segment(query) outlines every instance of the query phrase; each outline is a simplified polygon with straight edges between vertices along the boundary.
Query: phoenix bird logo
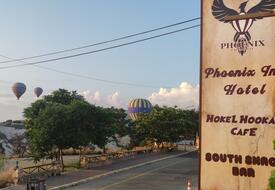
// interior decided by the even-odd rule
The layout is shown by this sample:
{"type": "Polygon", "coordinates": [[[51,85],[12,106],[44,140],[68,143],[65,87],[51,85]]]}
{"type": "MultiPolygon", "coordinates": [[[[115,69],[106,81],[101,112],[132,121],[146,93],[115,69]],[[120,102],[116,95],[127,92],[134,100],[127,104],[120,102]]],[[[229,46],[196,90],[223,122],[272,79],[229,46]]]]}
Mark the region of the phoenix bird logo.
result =
{"type": "Polygon", "coordinates": [[[212,9],[212,13],[214,17],[218,20],[222,22],[231,24],[235,30],[236,32],[234,36],[234,41],[237,45],[238,52],[242,55],[245,53],[249,42],[251,40],[251,36],[249,32],[249,30],[257,19],[256,18],[250,19],[250,18],[242,20],[226,21],[225,22],[225,17],[230,16],[238,15],[242,15],[261,12],[268,12],[273,11],[274,8],[275,10],[275,0],[264,0],[260,1],[257,5],[246,11],[246,7],[249,0],[244,2],[239,5],[239,12],[233,9],[228,8],[224,3],[223,0],[214,0],[213,2],[212,9]]]}

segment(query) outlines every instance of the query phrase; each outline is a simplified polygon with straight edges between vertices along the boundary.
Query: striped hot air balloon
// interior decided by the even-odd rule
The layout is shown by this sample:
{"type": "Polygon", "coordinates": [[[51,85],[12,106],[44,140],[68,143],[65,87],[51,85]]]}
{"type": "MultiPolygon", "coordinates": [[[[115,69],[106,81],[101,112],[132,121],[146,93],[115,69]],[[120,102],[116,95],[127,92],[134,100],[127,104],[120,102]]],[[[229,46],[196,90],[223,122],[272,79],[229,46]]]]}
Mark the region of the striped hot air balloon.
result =
{"type": "Polygon", "coordinates": [[[136,120],[141,113],[147,113],[151,112],[152,108],[152,105],[148,100],[144,99],[134,99],[129,102],[128,109],[128,113],[129,117],[133,120],[136,120]]]}

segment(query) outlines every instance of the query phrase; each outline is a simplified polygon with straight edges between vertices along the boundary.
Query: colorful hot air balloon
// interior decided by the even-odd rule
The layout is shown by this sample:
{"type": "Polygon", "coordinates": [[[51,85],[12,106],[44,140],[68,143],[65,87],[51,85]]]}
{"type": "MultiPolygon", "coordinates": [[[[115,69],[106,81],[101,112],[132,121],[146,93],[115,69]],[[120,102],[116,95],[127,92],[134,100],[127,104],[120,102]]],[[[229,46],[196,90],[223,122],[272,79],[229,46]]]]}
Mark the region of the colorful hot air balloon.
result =
{"type": "Polygon", "coordinates": [[[139,114],[143,113],[147,113],[151,112],[152,108],[152,105],[148,100],[144,99],[134,99],[129,102],[128,108],[128,112],[129,116],[132,120],[136,120],[138,118],[139,114]]]}
{"type": "Polygon", "coordinates": [[[43,93],[43,89],[39,87],[36,87],[34,90],[34,92],[37,97],[37,98],[43,93]]]}
{"type": "Polygon", "coordinates": [[[19,99],[25,92],[26,90],[26,85],[23,83],[18,82],[18,83],[13,84],[12,89],[13,92],[19,101],[19,99]]]}

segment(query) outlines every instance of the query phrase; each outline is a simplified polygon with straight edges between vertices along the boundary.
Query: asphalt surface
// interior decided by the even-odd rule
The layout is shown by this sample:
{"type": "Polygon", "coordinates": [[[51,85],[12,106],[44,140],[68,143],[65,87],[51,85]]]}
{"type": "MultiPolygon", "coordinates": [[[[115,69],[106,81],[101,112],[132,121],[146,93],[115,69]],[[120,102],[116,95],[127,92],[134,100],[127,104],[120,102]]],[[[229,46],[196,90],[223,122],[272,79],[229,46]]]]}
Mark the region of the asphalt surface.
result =
{"type": "Polygon", "coordinates": [[[192,189],[197,189],[198,179],[198,156],[197,152],[191,152],[189,154],[161,161],[133,169],[119,173],[93,180],[89,182],[73,187],[66,189],[71,190],[187,190],[187,179],[190,178],[192,189]]]}
{"type": "MultiPolygon", "coordinates": [[[[135,158],[123,160],[125,159],[115,161],[111,164],[103,165],[99,166],[89,169],[81,169],[76,171],[64,173],[63,172],[61,176],[58,176],[47,178],[46,183],[47,189],[57,188],[58,189],[62,189],[62,186],[66,186],[71,187],[71,183],[77,183],[83,180],[106,174],[110,172],[112,172],[134,166],[150,162],[155,162],[155,161],[160,159],[164,159],[168,157],[173,157],[182,154],[187,154],[180,151],[176,151],[174,152],[160,152],[144,154],[139,154],[134,157],[135,158]]],[[[5,189],[12,190],[24,190],[26,189],[26,185],[22,184],[7,188],[5,189]]],[[[115,174],[118,175],[118,173],[115,174]]]]}

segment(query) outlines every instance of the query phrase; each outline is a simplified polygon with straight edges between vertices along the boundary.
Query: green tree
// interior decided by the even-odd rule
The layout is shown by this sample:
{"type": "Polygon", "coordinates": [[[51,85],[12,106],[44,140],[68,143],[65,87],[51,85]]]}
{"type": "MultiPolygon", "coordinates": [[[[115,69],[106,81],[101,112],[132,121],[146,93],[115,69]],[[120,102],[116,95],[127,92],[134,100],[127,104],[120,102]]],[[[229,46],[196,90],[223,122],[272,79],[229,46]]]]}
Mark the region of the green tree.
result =
{"type": "Polygon", "coordinates": [[[164,106],[164,107],[155,106],[152,111],[152,112],[148,114],[140,115],[139,119],[134,123],[134,126],[131,132],[131,137],[133,144],[140,143],[146,141],[151,142],[155,142],[159,146],[164,143],[172,143],[180,141],[182,139],[190,138],[194,138],[197,130],[198,130],[198,112],[191,110],[183,110],[176,107],[168,107],[164,106]]]}
{"type": "Polygon", "coordinates": [[[60,160],[63,166],[63,155],[62,150],[69,148],[76,148],[81,150],[80,159],[85,153],[86,147],[91,144],[104,148],[109,139],[117,134],[123,135],[127,133],[126,127],[127,121],[125,118],[127,114],[123,109],[108,108],[104,108],[92,105],[85,101],[83,97],[79,95],[74,91],[70,92],[64,89],[60,89],[55,91],[50,95],[45,96],[42,100],[38,100],[29,107],[24,110],[26,137],[29,144],[32,155],[36,162],[42,158],[48,158],[60,160]]]}
{"type": "Polygon", "coordinates": [[[117,109],[113,107],[109,108],[105,108],[99,107],[97,117],[98,121],[97,125],[98,127],[96,131],[96,140],[95,144],[96,144],[103,149],[105,153],[105,146],[110,140],[111,139],[117,141],[116,136],[117,135],[123,136],[127,134],[128,134],[127,126],[128,120],[126,120],[127,113],[122,109],[117,109]]]}
{"type": "Polygon", "coordinates": [[[99,123],[98,118],[100,114],[100,108],[83,101],[78,100],[71,103],[68,108],[69,110],[70,120],[70,124],[73,126],[74,130],[74,134],[72,138],[71,139],[71,147],[80,149],[80,157],[84,156],[86,148],[89,144],[97,144],[97,137],[98,131],[102,130],[100,127],[99,123]]]}
{"type": "MultiPolygon", "coordinates": [[[[72,146],[72,138],[74,133],[74,129],[70,123],[70,117],[69,119],[68,109],[66,109],[66,105],[55,103],[49,103],[44,109],[40,111],[36,118],[32,118],[32,125],[26,122],[26,136],[29,143],[32,155],[36,161],[44,157],[53,159],[54,157],[58,160],[60,160],[63,166],[62,150],[68,148],[72,146]]],[[[24,117],[29,117],[26,113],[24,117]]]]}
{"type": "Polygon", "coordinates": [[[64,89],[60,89],[55,91],[50,95],[45,96],[42,100],[37,100],[36,102],[32,103],[30,107],[26,108],[24,111],[26,134],[27,141],[29,142],[31,152],[33,157],[35,161],[39,161],[42,158],[55,158],[61,161],[63,167],[63,161],[62,150],[72,147],[79,147],[82,142],[78,140],[82,138],[76,135],[79,135],[79,131],[76,124],[79,120],[87,120],[88,116],[85,115],[86,119],[81,118],[75,113],[82,111],[83,106],[75,106],[75,104],[88,105],[85,101],[83,97],[79,95],[74,91],[70,92],[64,89]],[[78,109],[76,111],[72,109],[78,109]]]}
{"type": "Polygon", "coordinates": [[[139,126],[137,121],[135,122],[130,122],[129,125],[129,133],[131,140],[130,147],[132,148],[136,146],[144,146],[149,144],[150,145],[152,144],[148,136],[149,136],[150,129],[145,126],[147,125],[143,125],[139,126]]]}
{"type": "Polygon", "coordinates": [[[44,96],[44,100],[47,102],[51,102],[58,103],[65,105],[69,105],[71,103],[76,100],[85,101],[84,97],[80,95],[75,91],[69,91],[65,89],[59,89],[55,91],[52,94],[44,96]]]}
{"type": "MultiPolygon", "coordinates": [[[[275,190],[275,171],[274,169],[271,173],[271,175],[269,179],[269,190],[275,190]]],[[[275,151],[275,140],[273,140],[273,148],[275,151]]]]}
{"type": "Polygon", "coordinates": [[[275,190],[275,171],[273,170],[269,179],[269,190],[275,190]]]}

